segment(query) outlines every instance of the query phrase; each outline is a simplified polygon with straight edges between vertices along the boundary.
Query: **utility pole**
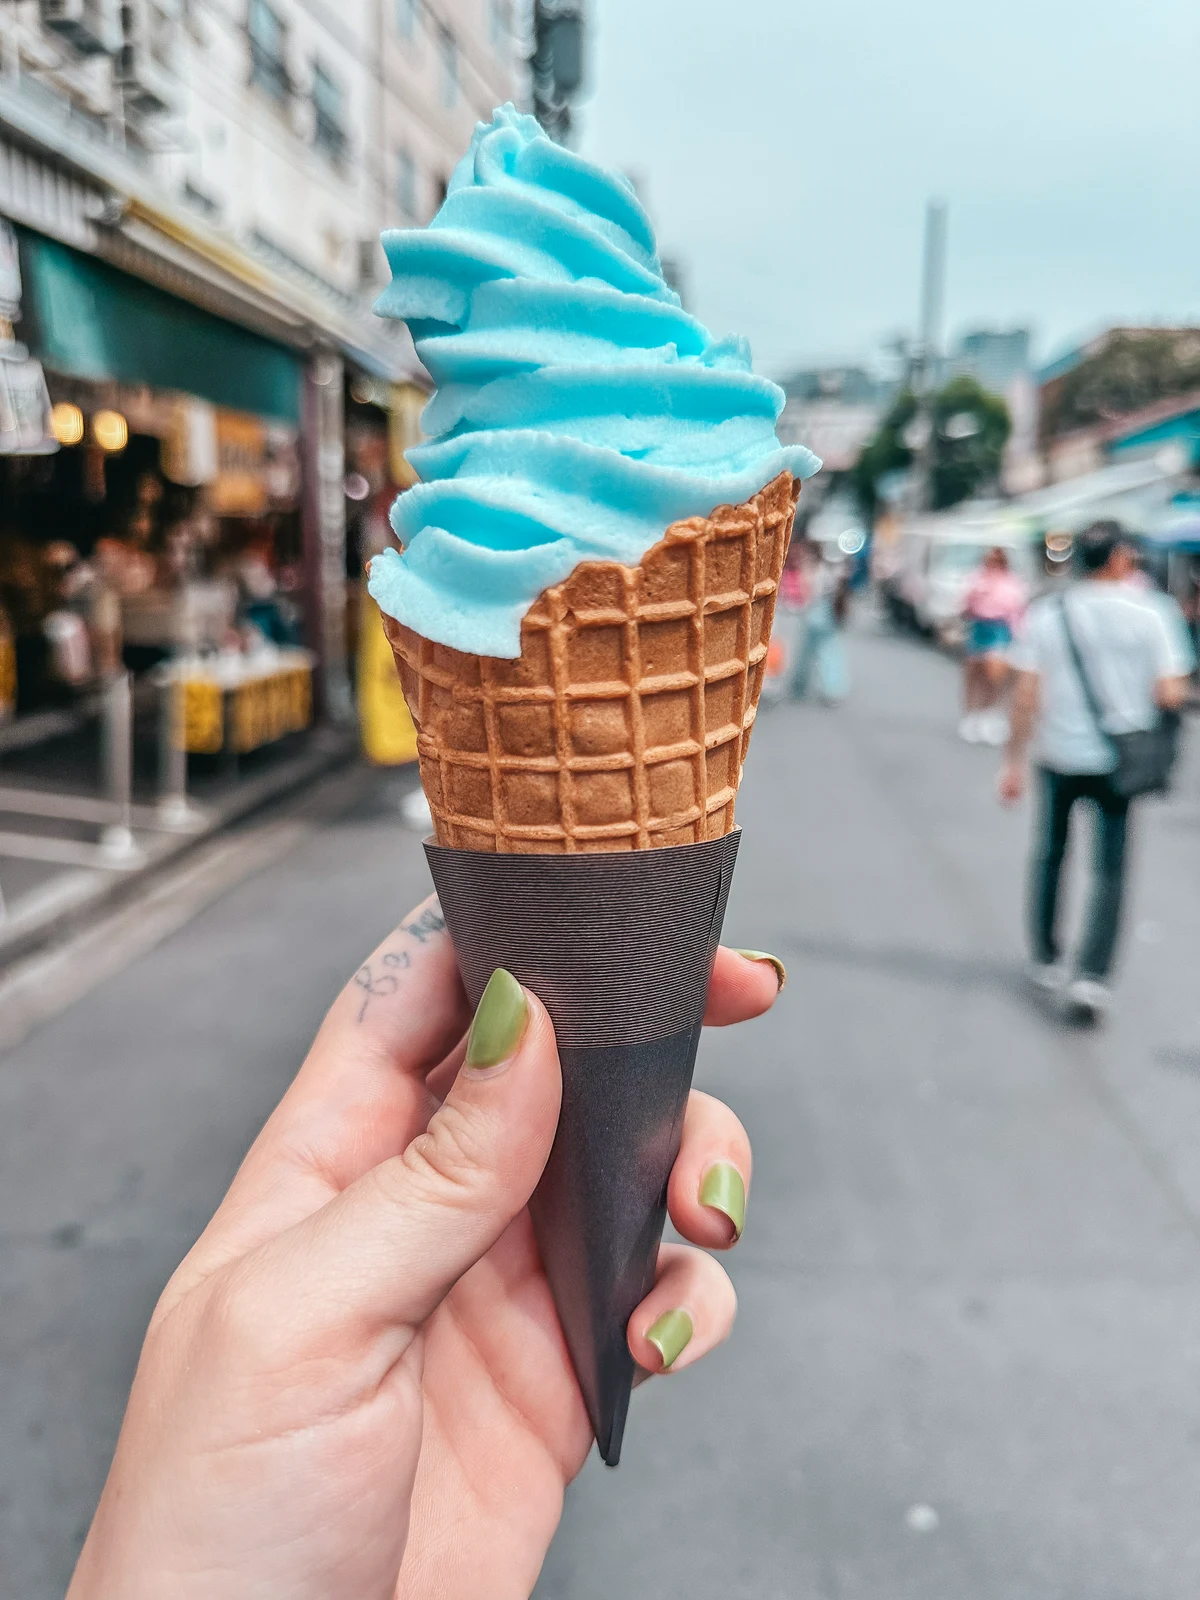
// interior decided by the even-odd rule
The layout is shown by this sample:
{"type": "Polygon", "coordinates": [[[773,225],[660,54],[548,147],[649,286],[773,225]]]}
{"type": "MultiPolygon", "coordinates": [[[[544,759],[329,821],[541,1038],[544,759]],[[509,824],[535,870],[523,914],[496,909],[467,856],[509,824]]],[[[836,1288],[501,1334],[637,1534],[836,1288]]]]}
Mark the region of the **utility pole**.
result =
{"type": "Polygon", "coordinates": [[[929,509],[933,438],[932,400],[940,357],[944,300],[948,205],[943,200],[931,199],[926,206],[920,305],[919,336],[912,363],[911,384],[918,403],[917,412],[905,433],[905,441],[915,451],[910,500],[912,510],[917,513],[929,509]]]}
{"type": "Polygon", "coordinates": [[[921,291],[920,351],[925,391],[933,387],[940,352],[944,299],[947,228],[947,204],[941,200],[929,200],[926,210],[921,291]]]}

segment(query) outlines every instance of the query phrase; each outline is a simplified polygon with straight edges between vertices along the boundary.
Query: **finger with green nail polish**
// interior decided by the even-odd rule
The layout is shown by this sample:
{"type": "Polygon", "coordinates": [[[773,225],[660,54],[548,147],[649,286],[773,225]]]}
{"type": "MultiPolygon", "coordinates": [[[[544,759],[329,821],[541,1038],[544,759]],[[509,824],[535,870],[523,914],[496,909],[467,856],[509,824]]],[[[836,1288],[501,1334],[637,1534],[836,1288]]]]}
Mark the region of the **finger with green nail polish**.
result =
{"type": "Polygon", "coordinates": [[[707,1170],[700,1185],[699,1201],[702,1206],[719,1211],[729,1220],[733,1227],[733,1243],[740,1239],[745,1225],[746,1197],[745,1183],[738,1169],[729,1162],[717,1162],[707,1170]]]}
{"type": "Polygon", "coordinates": [[[688,1313],[681,1309],[672,1309],[659,1316],[645,1334],[646,1340],[657,1349],[661,1358],[663,1372],[669,1370],[691,1340],[693,1333],[693,1322],[688,1313]]]}
{"type": "Polygon", "coordinates": [[[496,1068],[512,1057],[523,1038],[528,1021],[528,1004],[523,990],[515,978],[503,968],[497,968],[490,978],[478,1005],[468,1037],[464,1065],[466,1069],[476,1072],[485,1072],[496,1068]]]}
{"type": "Polygon", "coordinates": [[[739,948],[735,952],[744,959],[753,962],[770,964],[775,972],[779,993],[786,987],[787,976],[786,967],[780,958],[768,952],[739,948]]]}

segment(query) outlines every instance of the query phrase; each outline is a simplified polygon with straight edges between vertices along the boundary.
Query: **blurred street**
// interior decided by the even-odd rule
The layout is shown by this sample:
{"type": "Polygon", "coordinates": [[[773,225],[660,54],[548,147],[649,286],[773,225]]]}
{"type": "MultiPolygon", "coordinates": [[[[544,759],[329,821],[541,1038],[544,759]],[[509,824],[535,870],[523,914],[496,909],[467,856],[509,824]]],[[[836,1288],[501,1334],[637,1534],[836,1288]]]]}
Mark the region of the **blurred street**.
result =
{"type": "MultiPolygon", "coordinates": [[[[1200,1573],[1200,1004],[1194,963],[1200,946],[1200,751],[1195,737],[1174,799],[1138,814],[1132,902],[1115,1018],[1103,1033],[1075,1032],[1035,1006],[1021,982],[1020,906],[1029,812],[1002,813],[992,796],[995,754],[957,741],[957,671],[947,658],[864,619],[849,640],[854,689],[843,709],[786,705],[763,710],[738,811],[745,836],[724,938],[783,956],[790,985],[771,1016],[702,1046],[697,1083],[731,1102],[755,1140],[756,1169],[745,1238],[731,1259],[742,1310],[732,1343],[695,1372],[647,1385],[635,1397],[622,1466],[612,1474],[592,1460],[574,1489],[537,1593],[541,1600],[608,1600],[615,1593],[707,1600],[1193,1600],[1200,1573]]],[[[402,824],[398,800],[416,775],[350,774],[278,817],[242,826],[208,884],[229,883],[209,904],[194,881],[176,908],[159,904],[161,937],[0,1059],[0,1595],[51,1600],[61,1595],[103,1478],[143,1328],[162,1283],[212,1210],[256,1129],[287,1083],[335,989],[429,883],[417,835],[402,824]]],[[[148,943],[128,917],[122,934],[79,960],[119,965],[121,937],[148,943]]],[[[43,979],[76,993],[88,974],[68,965],[43,979]]]]}

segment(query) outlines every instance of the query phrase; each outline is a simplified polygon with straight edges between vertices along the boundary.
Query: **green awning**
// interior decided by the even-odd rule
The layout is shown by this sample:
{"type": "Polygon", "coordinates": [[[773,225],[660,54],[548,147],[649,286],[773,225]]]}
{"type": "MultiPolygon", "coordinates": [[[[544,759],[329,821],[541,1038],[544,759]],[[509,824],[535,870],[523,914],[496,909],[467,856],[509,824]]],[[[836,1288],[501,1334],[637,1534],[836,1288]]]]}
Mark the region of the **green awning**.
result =
{"type": "Polygon", "coordinates": [[[184,392],[222,406],[299,424],[302,371],[301,359],[286,348],[194,306],[105,263],[38,234],[20,228],[19,237],[24,296],[21,336],[49,370],[80,378],[119,381],[184,392]]]}

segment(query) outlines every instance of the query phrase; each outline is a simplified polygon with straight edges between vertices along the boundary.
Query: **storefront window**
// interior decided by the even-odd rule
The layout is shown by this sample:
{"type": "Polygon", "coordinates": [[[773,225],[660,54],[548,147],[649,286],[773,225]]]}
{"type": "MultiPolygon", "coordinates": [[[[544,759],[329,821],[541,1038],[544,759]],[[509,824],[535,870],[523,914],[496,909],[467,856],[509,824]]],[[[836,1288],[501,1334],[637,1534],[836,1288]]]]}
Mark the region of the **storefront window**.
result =
{"type": "Polygon", "coordinates": [[[304,578],[298,504],[300,479],[295,426],[216,407],[189,397],[50,375],[51,392],[64,443],[54,455],[0,459],[0,647],[11,641],[19,714],[71,704],[123,668],[141,674],[172,658],[262,662],[265,653],[302,643],[304,578]]]}

